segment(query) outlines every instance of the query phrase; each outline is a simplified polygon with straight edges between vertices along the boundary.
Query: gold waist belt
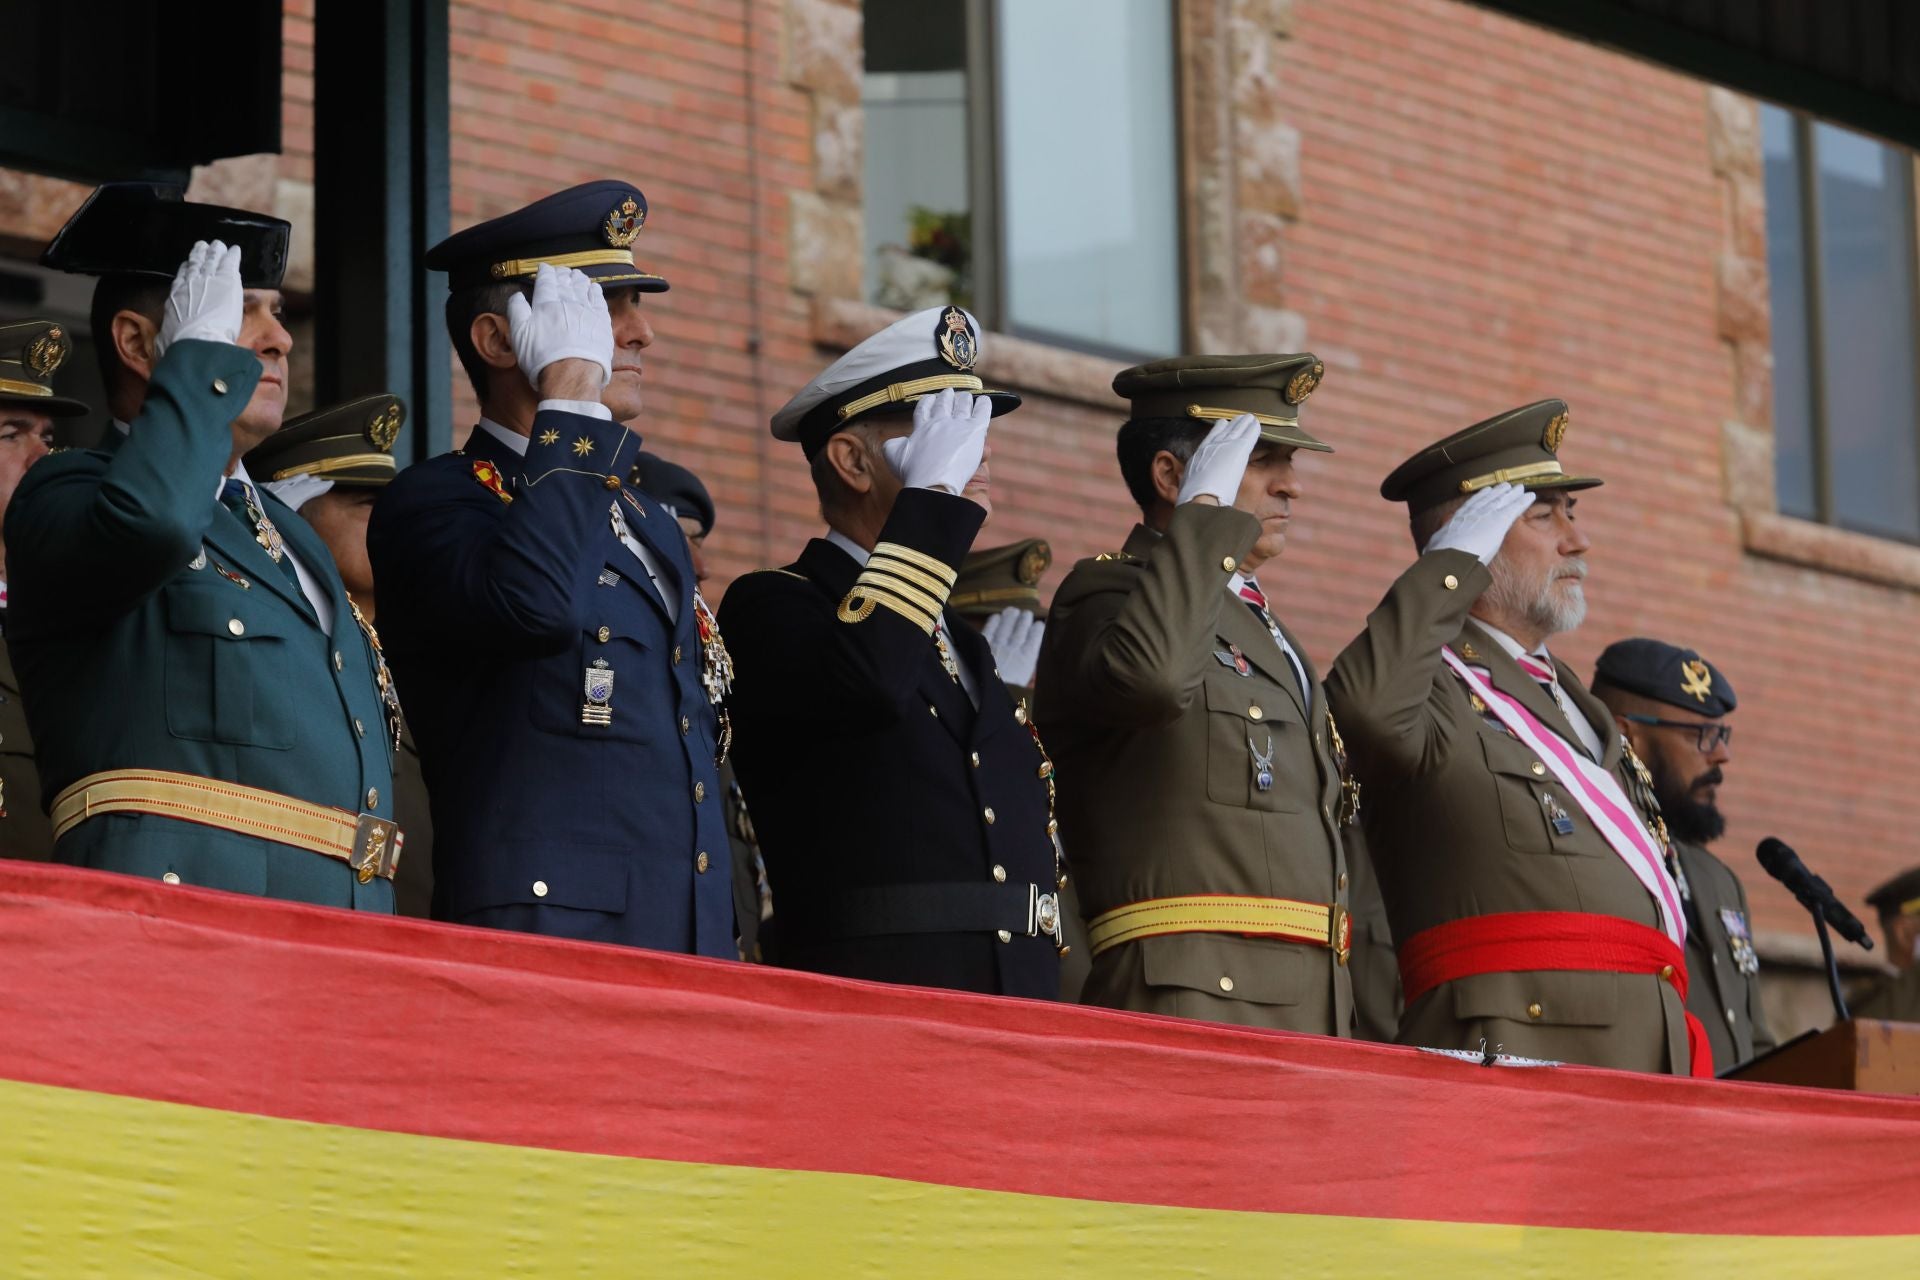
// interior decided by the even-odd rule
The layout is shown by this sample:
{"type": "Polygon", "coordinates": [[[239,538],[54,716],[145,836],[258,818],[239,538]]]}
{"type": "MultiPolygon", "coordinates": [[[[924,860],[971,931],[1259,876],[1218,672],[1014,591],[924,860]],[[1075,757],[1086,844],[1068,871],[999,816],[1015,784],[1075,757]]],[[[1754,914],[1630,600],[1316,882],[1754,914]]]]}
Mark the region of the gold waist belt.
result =
{"type": "Polygon", "coordinates": [[[1106,911],[1088,923],[1088,939],[1093,956],[1123,943],[1164,934],[1203,932],[1263,936],[1328,947],[1344,966],[1350,953],[1351,922],[1346,906],[1283,899],[1233,895],[1195,895],[1147,900],[1106,911]]]}
{"type": "Polygon", "coordinates": [[[54,800],[50,815],[55,839],[90,818],[104,814],[143,813],[185,821],[288,845],[348,863],[363,884],[375,877],[393,878],[404,836],[394,821],[368,813],[355,813],[217,779],[159,770],[121,769],[89,774],[62,791],[54,800]]]}

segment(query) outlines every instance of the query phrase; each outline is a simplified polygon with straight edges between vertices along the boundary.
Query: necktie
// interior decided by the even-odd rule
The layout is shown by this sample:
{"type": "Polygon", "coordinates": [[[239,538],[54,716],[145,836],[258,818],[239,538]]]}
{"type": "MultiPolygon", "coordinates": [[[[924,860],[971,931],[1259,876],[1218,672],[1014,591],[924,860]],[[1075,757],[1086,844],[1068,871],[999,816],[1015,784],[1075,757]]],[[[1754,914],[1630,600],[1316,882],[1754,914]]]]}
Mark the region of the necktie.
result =
{"type": "Polygon", "coordinates": [[[1515,660],[1522,670],[1547,689],[1550,695],[1556,695],[1556,674],[1550,657],[1543,655],[1519,655],[1515,660]]]}
{"type": "Polygon", "coordinates": [[[1278,626],[1269,612],[1264,594],[1252,580],[1246,580],[1239,589],[1238,594],[1250,607],[1258,619],[1269,632],[1294,671],[1303,698],[1310,707],[1312,698],[1311,690],[1302,664],[1286,642],[1278,626]]]}
{"type": "Polygon", "coordinates": [[[222,505],[235,515],[246,527],[253,531],[255,539],[275,562],[286,578],[296,589],[300,589],[299,579],[290,557],[286,555],[279,533],[244,483],[230,476],[223,483],[220,500],[222,505]]]}

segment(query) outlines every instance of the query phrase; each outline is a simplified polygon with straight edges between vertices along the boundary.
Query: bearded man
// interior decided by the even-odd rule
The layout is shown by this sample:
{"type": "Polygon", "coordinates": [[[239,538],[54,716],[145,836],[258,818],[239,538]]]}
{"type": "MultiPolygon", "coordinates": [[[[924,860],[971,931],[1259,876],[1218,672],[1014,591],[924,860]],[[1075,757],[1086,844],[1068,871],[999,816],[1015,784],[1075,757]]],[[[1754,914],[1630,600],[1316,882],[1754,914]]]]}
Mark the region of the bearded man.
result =
{"type": "Polygon", "coordinates": [[[1325,687],[1359,781],[1378,802],[1361,805],[1361,819],[1398,949],[1406,1003],[1399,1042],[1457,1050],[1484,1050],[1640,1071],[1705,1074],[1711,1070],[1704,1034],[1686,1018],[1685,921],[1645,768],[1613,727],[1612,713],[1551,657],[1547,642],[1584,621],[1588,537],[1575,518],[1576,494],[1602,481],[1565,473],[1557,455],[1570,419],[1565,403],[1549,399],[1501,414],[1422,449],[1383,481],[1381,496],[1408,504],[1414,541],[1420,552],[1332,668],[1325,687]]]}
{"type": "Polygon", "coordinates": [[[1726,821],[1716,802],[1730,758],[1731,727],[1724,721],[1738,703],[1727,677],[1696,652],[1653,639],[1632,638],[1610,644],[1597,660],[1592,689],[1613,713],[1616,724],[1646,764],[1679,865],[1678,880],[1688,924],[1689,1011],[1701,1020],[1721,1070],[1771,1049],[1775,1042],[1762,1011],[1758,967],[1745,892],[1735,872],[1704,847],[1725,833],[1726,821]]]}

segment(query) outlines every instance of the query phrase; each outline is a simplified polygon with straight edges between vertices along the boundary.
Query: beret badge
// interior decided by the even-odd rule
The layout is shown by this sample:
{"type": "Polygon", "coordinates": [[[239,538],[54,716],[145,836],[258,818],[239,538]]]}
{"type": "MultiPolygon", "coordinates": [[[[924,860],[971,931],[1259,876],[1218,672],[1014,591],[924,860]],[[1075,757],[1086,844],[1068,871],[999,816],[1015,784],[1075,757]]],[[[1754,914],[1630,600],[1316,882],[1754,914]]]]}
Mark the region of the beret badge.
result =
{"type": "Polygon", "coordinates": [[[1705,703],[1712,692],[1712,673],[1704,661],[1694,660],[1683,663],[1681,668],[1682,674],[1681,691],[1695,698],[1697,702],[1705,703]]]}

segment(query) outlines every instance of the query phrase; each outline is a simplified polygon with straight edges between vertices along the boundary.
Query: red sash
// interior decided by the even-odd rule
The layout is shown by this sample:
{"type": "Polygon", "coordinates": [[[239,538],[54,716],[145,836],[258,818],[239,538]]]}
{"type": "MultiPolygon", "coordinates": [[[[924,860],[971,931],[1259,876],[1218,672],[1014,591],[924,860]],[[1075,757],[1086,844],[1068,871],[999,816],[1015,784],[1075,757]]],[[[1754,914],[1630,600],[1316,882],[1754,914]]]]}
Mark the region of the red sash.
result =
{"type": "MultiPolygon", "coordinates": [[[[1429,928],[1400,943],[1398,955],[1407,1006],[1443,983],[1482,974],[1542,971],[1574,971],[1656,975],[1671,983],[1684,1006],[1689,986],[1684,952],[1662,931],[1617,917],[1573,912],[1514,912],[1464,918],[1429,928]]],[[[1711,1050],[1702,1024],[1689,1012],[1686,1017],[1692,1076],[1712,1077],[1711,1050]]]]}

